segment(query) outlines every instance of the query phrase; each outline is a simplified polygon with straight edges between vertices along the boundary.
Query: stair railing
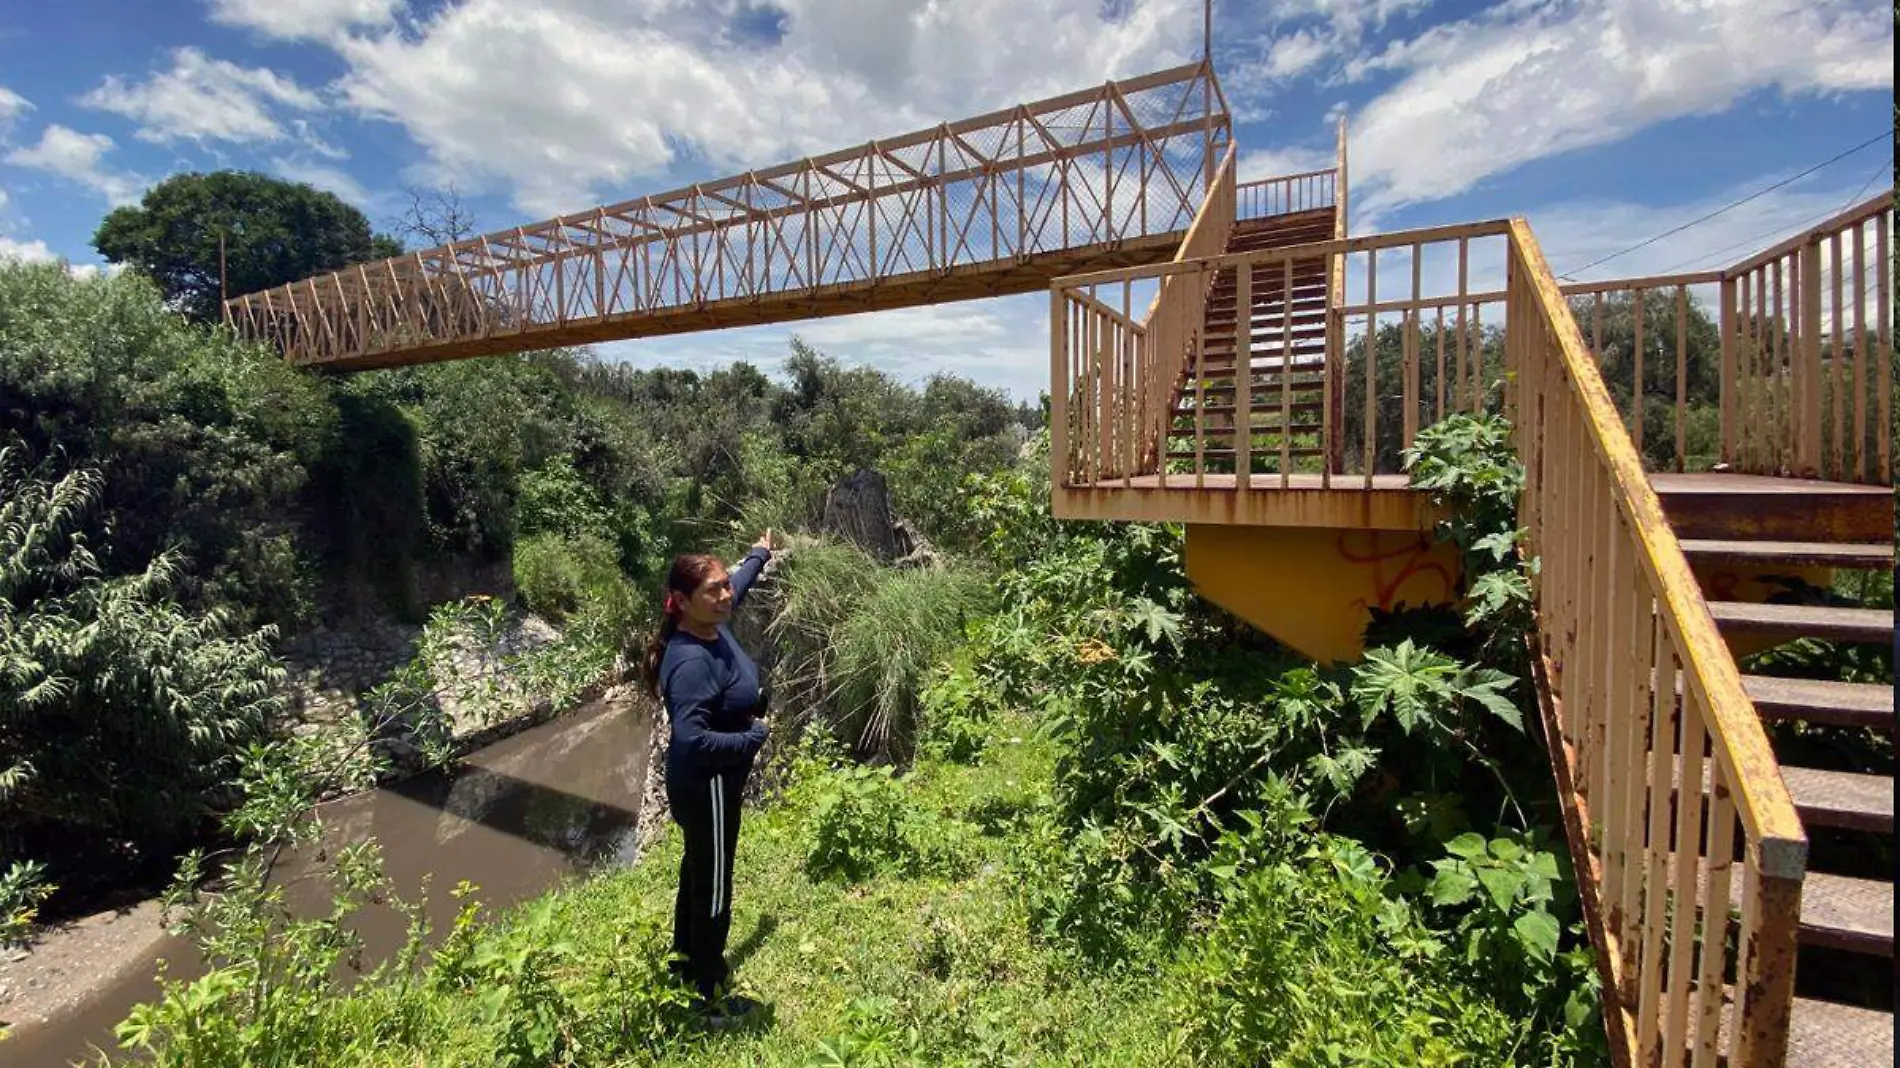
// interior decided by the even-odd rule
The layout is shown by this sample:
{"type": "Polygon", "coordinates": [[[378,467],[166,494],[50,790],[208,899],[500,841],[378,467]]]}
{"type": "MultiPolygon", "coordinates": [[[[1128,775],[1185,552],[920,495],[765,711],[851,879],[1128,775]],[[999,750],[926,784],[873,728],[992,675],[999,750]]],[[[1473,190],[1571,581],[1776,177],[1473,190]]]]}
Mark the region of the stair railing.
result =
{"type": "Polygon", "coordinates": [[[1237,188],[1237,220],[1248,221],[1333,208],[1338,201],[1338,168],[1326,168],[1296,174],[1279,176],[1241,184],[1237,188]]]}
{"type": "Polygon", "coordinates": [[[1890,241],[1894,202],[1885,192],[1724,271],[1721,276],[1722,357],[1722,457],[1739,472],[1885,484],[1892,480],[1892,418],[1893,376],[1890,241]]]}
{"type": "MultiPolygon", "coordinates": [[[[1136,475],[1166,474],[1160,456],[1177,388],[1204,327],[1206,301],[1212,275],[1198,271],[1157,273],[1154,298],[1140,321],[1130,315],[1135,283],[1147,277],[1126,271],[1101,285],[1058,278],[1051,289],[1052,343],[1052,455],[1074,481],[1095,482],[1118,478],[1128,485],[1136,475]]],[[[1234,222],[1236,155],[1231,141],[1214,174],[1214,180],[1171,263],[1200,262],[1224,249],[1234,222]]]]}
{"type": "Polygon", "coordinates": [[[1573,858],[1603,980],[1606,1022],[1620,1063],[1714,1066],[1720,1056],[1737,1068],[1781,1065],[1786,1054],[1806,839],[1762,727],[1600,372],[1527,224],[1513,220],[1506,306],[1506,355],[1516,441],[1528,474],[1522,509],[1528,553],[1542,562],[1535,582],[1538,691],[1573,858]]]}

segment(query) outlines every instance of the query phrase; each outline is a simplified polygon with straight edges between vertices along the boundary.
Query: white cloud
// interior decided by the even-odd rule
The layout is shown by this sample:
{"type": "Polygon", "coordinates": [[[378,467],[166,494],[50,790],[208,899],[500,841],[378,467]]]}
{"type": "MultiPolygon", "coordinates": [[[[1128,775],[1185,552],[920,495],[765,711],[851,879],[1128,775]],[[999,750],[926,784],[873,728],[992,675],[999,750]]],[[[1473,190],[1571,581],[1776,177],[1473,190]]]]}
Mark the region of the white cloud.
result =
{"type": "MultiPolygon", "coordinates": [[[[1846,209],[1858,194],[1862,200],[1883,188],[1878,182],[1870,186],[1854,180],[1862,175],[1808,179],[1758,198],[1655,243],[1582,272],[1582,281],[1726,268],[1846,209]]],[[[1737,188],[1719,191],[1689,203],[1653,206],[1593,198],[1568,201],[1533,210],[1528,217],[1555,271],[1568,273],[1700,218],[1786,175],[1763,175],[1737,188]]]]}
{"type": "Polygon", "coordinates": [[[25,241],[0,234],[0,265],[9,262],[32,264],[58,263],[64,266],[67,273],[78,279],[87,280],[103,277],[114,277],[123,271],[124,265],[79,264],[74,266],[57,254],[42,240],[25,241]]]}
{"type": "Polygon", "coordinates": [[[665,173],[684,160],[732,172],[823,151],[1177,62],[1199,47],[1198,6],[1189,0],[1137,0],[1110,18],[1097,0],[1057,0],[1031,16],[1014,0],[938,4],[920,0],[786,0],[781,40],[764,45],[732,39],[733,3],[689,9],[660,0],[632,4],[593,0],[553,0],[530,8],[503,0],[469,0],[436,13],[413,32],[355,36],[337,46],[350,68],[340,83],[346,102],[360,113],[399,123],[428,156],[418,180],[436,185],[454,179],[472,190],[502,187],[524,211],[542,214],[574,210],[636,191],[631,183],[665,173]]]}
{"type": "Polygon", "coordinates": [[[1400,79],[1354,118],[1354,182],[1373,189],[1372,206],[1383,207],[1450,196],[1529,161],[1618,140],[1664,120],[1723,111],[1750,92],[1771,88],[1789,96],[1891,87],[1894,41],[1887,8],[1858,0],[1552,0],[1514,3],[1467,21],[1437,26],[1374,57],[1348,65],[1351,77],[1397,72],[1400,79]]]}
{"type": "Polygon", "coordinates": [[[271,167],[278,174],[289,180],[306,183],[318,189],[333,193],[360,209],[367,209],[376,199],[372,193],[352,176],[337,167],[280,157],[271,160],[271,167]]]}
{"type": "Polygon", "coordinates": [[[141,177],[103,165],[104,155],[115,147],[113,140],[107,135],[81,133],[63,125],[55,124],[45,127],[37,144],[10,152],[4,159],[14,165],[42,170],[64,177],[93,191],[115,206],[136,200],[147,182],[141,177]]]}
{"type": "Polygon", "coordinates": [[[1325,58],[1334,49],[1332,42],[1311,30],[1301,30],[1274,41],[1267,55],[1266,72],[1270,77],[1281,80],[1293,78],[1305,73],[1325,58]]]}
{"type": "Polygon", "coordinates": [[[1324,70],[1338,67],[1343,59],[1362,52],[1368,36],[1381,31],[1394,19],[1419,13],[1432,5],[1433,0],[1273,0],[1264,4],[1217,8],[1217,57],[1225,90],[1239,122],[1256,122],[1277,117],[1273,107],[1287,83],[1311,75],[1317,80],[1324,70]]]}
{"type": "Polygon", "coordinates": [[[209,57],[194,47],[180,47],[172,53],[173,68],[131,85],[115,74],[107,77],[104,83],[81,98],[83,104],[129,117],[141,124],[135,136],[151,143],[168,144],[181,140],[247,143],[278,141],[286,134],[272,114],[272,105],[310,111],[322,105],[318,95],[267,68],[247,68],[209,57]]]}
{"type": "Polygon", "coordinates": [[[377,27],[389,25],[403,6],[403,0],[209,0],[212,22],[255,30],[267,36],[282,39],[331,38],[353,27],[377,27]]]}
{"type": "Polygon", "coordinates": [[[12,261],[28,263],[45,263],[54,262],[59,259],[42,240],[36,240],[24,242],[0,234],[0,261],[12,261]]]}
{"type": "Polygon", "coordinates": [[[1297,146],[1244,150],[1236,161],[1237,182],[1245,183],[1271,177],[1305,173],[1334,167],[1337,161],[1337,151],[1297,146]]]}
{"type": "Polygon", "coordinates": [[[3,86],[0,86],[0,143],[4,141],[14,123],[27,111],[34,107],[27,100],[3,86]]]}
{"type": "Polygon", "coordinates": [[[329,142],[319,135],[309,121],[301,118],[292,121],[292,126],[296,139],[303,145],[319,156],[332,160],[340,160],[348,158],[349,154],[346,150],[329,142]]]}

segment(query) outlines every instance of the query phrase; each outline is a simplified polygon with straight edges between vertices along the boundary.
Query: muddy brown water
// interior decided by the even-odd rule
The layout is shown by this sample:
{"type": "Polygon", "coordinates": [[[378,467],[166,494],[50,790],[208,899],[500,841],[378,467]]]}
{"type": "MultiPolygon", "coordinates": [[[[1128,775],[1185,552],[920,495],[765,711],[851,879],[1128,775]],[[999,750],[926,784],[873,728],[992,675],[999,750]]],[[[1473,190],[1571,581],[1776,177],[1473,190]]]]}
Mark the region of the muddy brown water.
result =
{"type": "MultiPolygon", "coordinates": [[[[381,846],[385,870],[397,895],[416,901],[428,876],[428,915],[437,938],[450,926],[460,905],[449,893],[464,878],[480,887],[476,896],[491,912],[534,897],[570,878],[631,864],[637,851],[637,815],[648,764],[651,726],[637,703],[600,701],[471,754],[455,767],[324,805],[322,843],[285,856],[275,868],[293,907],[301,916],[327,911],[328,885],[315,876],[317,855],[373,837],[381,846]]],[[[130,1060],[113,1038],[113,1028],[137,1004],[157,997],[156,964],[163,957],[172,978],[200,975],[200,964],[189,941],[167,938],[119,973],[118,979],[44,1022],[21,1022],[0,1046],[0,1064],[13,1068],[97,1063],[97,1049],[130,1060]]],[[[363,935],[365,969],[391,954],[405,940],[406,919],[390,908],[371,906],[356,914],[354,925],[363,935]]]]}

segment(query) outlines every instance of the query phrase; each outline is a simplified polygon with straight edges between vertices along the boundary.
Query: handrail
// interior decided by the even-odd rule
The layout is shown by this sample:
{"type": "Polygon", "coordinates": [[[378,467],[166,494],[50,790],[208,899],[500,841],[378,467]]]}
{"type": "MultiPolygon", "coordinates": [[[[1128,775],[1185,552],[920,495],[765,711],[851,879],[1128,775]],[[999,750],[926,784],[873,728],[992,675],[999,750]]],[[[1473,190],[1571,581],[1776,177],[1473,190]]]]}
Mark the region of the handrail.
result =
{"type": "MultiPolygon", "coordinates": [[[[1424,423],[1456,413],[1508,409],[1527,477],[1521,512],[1527,550],[1542,561],[1534,580],[1539,701],[1586,914],[1601,968],[1611,1040],[1626,1063],[1712,1063],[1724,1031],[1736,1068],[1771,1068],[1785,1056],[1807,842],[1760,721],[1643,467],[1640,454],[1571,308],[1570,298],[1614,291],[1592,282],[1570,295],[1556,283],[1528,225],[1513,219],[1210,256],[1067,277],[1052,288],[1054,396],[1084,401],[1055,413],[1057,490],[1179,484],[1239,495],[1265,484],[1246,465],[1249,434],[1236,434],[1234,479],[1204,479],[1201,413],[1219,414],[1197,403],[1192,476],[1136,459],[1134,447],[1147,424],[1136,383],[1169,362],[1152,329],[1144,338],[1090,294],[1154,281],[1185,293],[1228,269],[1241,279],[1291,277],[1295,265],[1337,256],[1354,292],[1339,307],[1339,322],[1361,320],[1350,338],[1327,349],[1366,404],[1360,429],[1366,489],[1424,423]],[[1456,292],[1441,296],[1449,270],[1455,264],[1456,292]],[[1741,937],[1731,952],[1725,933],[1734,925],[1741,937]]],[[[1293,347],[1270,339],[1232,359],[1235,397],[1247,396],[1250,356],[1293,347]]],[[[1284,434],[1279,486],[1289,487],[1284,434]]],[[[1699,275],[1646,280],[1685,286],[1699,275]]]]}
{"type": "MultiPolygon", "coordinates": [[[[1690,412],[1699,400],[1714,406],[1715,398],[1698,396],[1693,385],[1706,381],[1704,362],[1713,365],[1720,357],[1693,326],[1698,318],[1698,305],[1713,307],[1720,289],[1721,272],[1696,272],[1566,285],[1562,287],[1601,373],[1616,385],[1629,387],[1629,408],[1625,422],[1639,454],[1651,459],[1651,470],[1667,467],[1679,472],[1689,470],[1692,444],[1690,412]],[[1673,434],[1661,440],[1649,439],[1650,402],[1659,390],[1670,400],[1673,434]]],[[[1707,454],[1697,451],[1697,460],[1712,459],[1716,442],[1709,441],[1707,454]]]]}
{"type": "Polygon", "coordinates": [[[1796,919],[1807,854],[1806,837],[1755,709],[1595,363],[1529,227],[1520,218],[1513,222],[1507,354],[1516,377],[1514,433],[1528,473],[1523,509],[1531,551],[1543,562],[1535,585],[1552,754],[1601,966],[1613,1040],[1640,1063],[1672,1063],[1693,1048],[1699,1064],[1715,1052],[1724,1012],[1732,1014],[1730,1064],[1750,1068],[1781,1063],[1792,1001],[1796,919]],[[1731,962],[1724,938],[1699,938],[1697,918],[1729,917],[1734,821],[1743,826],[1741,945],[1731,962]],[[1708,850],[1701,850],[1704,777],[1708,782],[1708,850]],[[1724,971],[1733,962],[1737,977],[1732,996],[1723,993],[1724,971]]]}
{"type": "Polygon", "coordinates": [[[1890,194],[1880,194],[1721,272],[1722,358],[1722,447],[1724,460],[1740,472],[1886,484],[1893,475],[1892,411],[1893,377],[1889,244],[1894,206],[1890,194]]]}
{"type": "MultiPolygon", "coordinates": [[[[1327,360],[1322,386],[1322,488],[1330,488],[1332,471],[1343,468],[1343,435],[1336,430],[1344,424],[1344,360],[1327,360]]],[[[1346,255],[1332,255],[1328,261],[1328,312],[1326,324],[1326,348],[1329,353],[1343,353],[1346,334],[1346,255]]],[[[1334,240],[1342,241],[1350,237],[1349,148],[1346,117],[1342,114],[1337,123],[1335,162],[1336,179],[1334,240]]]]}

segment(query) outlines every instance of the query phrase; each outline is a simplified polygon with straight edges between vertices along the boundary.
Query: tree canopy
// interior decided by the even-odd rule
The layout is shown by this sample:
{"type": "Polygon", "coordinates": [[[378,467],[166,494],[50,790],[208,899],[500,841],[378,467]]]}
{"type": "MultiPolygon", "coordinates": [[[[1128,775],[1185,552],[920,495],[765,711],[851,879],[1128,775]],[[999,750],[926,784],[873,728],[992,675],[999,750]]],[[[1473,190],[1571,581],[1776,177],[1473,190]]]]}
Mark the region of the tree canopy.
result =
{"type": "Polygon", "coordinates": [[[94,247],[110,262],[126,264],[153,279],[168,302],[193,319],[210,322],[220,316],[219,239],[224,236],[227,293],[233,297],[294,281],[351,264],[399,255],[403,249],[395,239],[374,233],[365,214],[330,192],[252,172],[227,171],[175,174],[147,191],[139,205],[117,208],[104,219],[93,238],[94,247]]]}

